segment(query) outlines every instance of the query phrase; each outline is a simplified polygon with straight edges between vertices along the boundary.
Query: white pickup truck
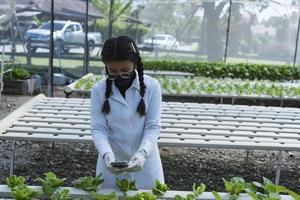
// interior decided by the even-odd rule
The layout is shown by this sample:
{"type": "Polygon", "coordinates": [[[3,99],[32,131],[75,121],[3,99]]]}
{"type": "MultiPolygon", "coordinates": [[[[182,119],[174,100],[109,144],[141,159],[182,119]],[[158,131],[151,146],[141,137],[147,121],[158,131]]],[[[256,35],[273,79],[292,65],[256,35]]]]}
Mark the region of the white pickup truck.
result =
{"type": "MultiPolygon", "coordinates": [[[[78,48],[78,45],[75,43],[82,44],[85,42],[85,34],[80,23],[71,21],[66,21],[54,20],[54,30],[53,34],[55,53],[67,53],[72,48],[78,48]],[[74,44],[67,44],[72,43],[74,44]]],[[[44,23],[39,27],[35,29],[28,30],[25,34],[25,39],[27,42],[29,39],[32,41],[29,47],[28,41],[26,47],[28,51],[31,51],[32,53],[36,52],[37,48],[49,48],[49,44],[48,42],[50,38],[50,21],[44,23]]],[[[88,41],[90,50],[94,49],[95,44],[102,44],[102,37],[100,31],[95,33],[88,33],[88,41]]]]}

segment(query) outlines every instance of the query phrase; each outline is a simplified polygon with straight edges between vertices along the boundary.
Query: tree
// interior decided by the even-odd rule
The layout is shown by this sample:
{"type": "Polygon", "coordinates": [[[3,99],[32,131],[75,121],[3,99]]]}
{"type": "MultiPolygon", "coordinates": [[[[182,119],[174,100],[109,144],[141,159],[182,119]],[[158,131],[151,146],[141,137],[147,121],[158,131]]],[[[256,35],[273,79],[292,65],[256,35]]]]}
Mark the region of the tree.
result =
{"type": "Polygon", "coordinates": [[[204,9],[203,25],[204,31],[203,38],[201,41],[203,42],[202,46],[206,49],[202,52],[206,52],[208,57],[207,60],[210,61],[221,61],[223,56],[224,50],[224,45],[222,45],[222,40],[225,36],[225,32],[221,33],[220,28],[221,30],[220,18],[225,5],[229,3],[225,2],[222,2],[218,4],[215,2],[206,1],[208,2],[203,2],[202,6],[204,9]]]}
{"type": "Polygon", "coordinates": [[[195,29],[201,20],[200,16],[197,13],[200,7],[198,2],[180,2],[172,0],[156,1],[158,0],[148,0],[143,11],[141,15],[143,19],[147,19],[151,25],[151,29],[150,34],[151,35],[158,33],[164,33],[174,35],[178,40],[183,41],[190,42],[194,40],[198,33],[197,29],[195,29]]]}
{"type": "MultiPolygon", "coordinates": [[[[124,22],[125,16],[134,16],[135,10],[136,5],[143,1],[126,0],[128,1],[122,0],[114,0],[113,9],[113,17],[112,21],[113,25],[113,35],[127,34],[128,35],[134,38],[135,38],[136,32],[136,28],[131,25],[133,24],[126,23],[124,22]]],[[[110,8],[110,0],[92,0],[93,5],[105,16],[108,16],[104,19],[97,20],[97,24],[100,29],[103,33],[103,38],[106,39],[108,38],[108,34],[109,18],[108,19],[110,8]]],[[[138,31],[139,35],[143,35],[145,31],[145,27],[143,25],[139,27],[138,31]]]]}

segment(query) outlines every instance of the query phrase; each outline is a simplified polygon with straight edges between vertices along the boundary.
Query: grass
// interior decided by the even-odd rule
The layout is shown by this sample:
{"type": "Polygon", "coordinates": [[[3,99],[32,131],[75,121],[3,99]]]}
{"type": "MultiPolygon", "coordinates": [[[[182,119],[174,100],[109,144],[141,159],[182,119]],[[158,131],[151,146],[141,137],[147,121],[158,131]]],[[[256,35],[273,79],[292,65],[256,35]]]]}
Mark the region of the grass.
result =
{"type": "MultiPolygon", "coordinates": [[[[74,68],[83,67],[83,57],[82,60],[77,60],[61,59],[61,66],[64,68],[74,68]]],[[[32,57],[32,65],[39,67],[39,66],[44,68],[44,67],[49,65],[49,59],[47,58],[38,58],[34,57],[33,59],[32,57]]],[[[100,60],[98,61],[91,61],[89,65],[89,66],[96,67],[104,67],[104,65],[100,60]]],[[[16,62],[22,64],[27,64],[26,57],[22,57],[18,56],[17,58],[16,56],[16,62]]],[[[53,61],[53,65],[59,67],[60,65],[60,60],[55,58],[53,61]]]]}

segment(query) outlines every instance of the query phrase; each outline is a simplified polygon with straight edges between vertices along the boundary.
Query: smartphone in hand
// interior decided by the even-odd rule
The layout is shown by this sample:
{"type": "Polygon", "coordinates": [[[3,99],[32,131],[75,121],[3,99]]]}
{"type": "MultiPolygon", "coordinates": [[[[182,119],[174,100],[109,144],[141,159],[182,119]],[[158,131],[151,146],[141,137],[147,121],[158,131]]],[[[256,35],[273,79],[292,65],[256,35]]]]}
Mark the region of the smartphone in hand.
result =
{"type": "Polygon", "coordinates": [[[111,166],[113,167],[120,168],[124,168],[128,167],[128,163],[124,161],[117,161],[115,162],[111,162],[111,166]]]}

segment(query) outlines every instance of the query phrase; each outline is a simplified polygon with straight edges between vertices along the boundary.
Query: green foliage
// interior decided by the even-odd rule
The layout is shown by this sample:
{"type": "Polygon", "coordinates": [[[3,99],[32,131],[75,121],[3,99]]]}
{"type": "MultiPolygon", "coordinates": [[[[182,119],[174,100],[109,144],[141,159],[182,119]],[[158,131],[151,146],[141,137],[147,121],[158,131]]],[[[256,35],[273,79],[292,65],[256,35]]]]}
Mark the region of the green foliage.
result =
{"type": "Polygon", "coordinates": [[[206,189],[206,185],[202,183],[201,184],[200,186],[196,186],[196,185],[194,182],[193,189],[193,193],[196,198],[202,194],[205,190],[206,189]]]}
{"type": "Polygon", "coordinates": [[[243,192],[245,187],[245,183],[244,179],[243,179],[239,177],[234,177],[229,181],[228,181],[223,178],[222,178],[224,182],[225,186],[225,190],[231,194],[237,194],[237,195],[242,192],[243,192]]]}
{"type": "Polygon", "coordinates": [[[117,200],[117,197],[115,193],[114,192],[108,195],[100,194],[93,191],[92,190],[91,195],[92,199],[99,200],[117,200]]]}
{"type": "Polygon", "coordinates": [[[11,189],[17,186],[24,185],[25,180],[26,179],[22,176],[17,177],[16,175],[12,175],[12,176],[7,177],[6,182],[7,184],[11,189]]]}
{"type": "Polygon", "coordinates": [[[78,80],[75,84],[75,86],[74,84],[75,89],[82,90],[90,90],[96,82],[97,82],[103,78],[105,78],[99,75],[89,75],[91,76],[87,76],[78,80]]]}
{"type": "Polygon", "coordinates": [[[212,193],[215,198],[215,200],[222,200],[222,199],[218,192],[214,191],[212,191],[212,193]]]}
{"type": "Polygon", "coordinates": [[[74,187],[77,188],[82,189],[88,191],[96,191],[97,187],[103,183],[104,181],[104,179],[101,179],[102,174],[100,173],[98,176],[94,177],[90,176],[84,177],[82,177],[77,180],[73,182],[74,187]]]}
{"type": "Polygon", "coordinates": [[[56,191],[51,197],[51,200],[72,200],[72,195],[71,195],[69,190],[68,189],[64,189],[60,191],[56,191]]]}
{"type": "Polygon", "coordinates": [[[189,194],[185,197],[180,196],[182,195],[177,195],[175,196],[175,200],[195,200],[195,196],[193,194],[189,194]]]}
{"type": "Polygon", "coordinates": [[[37,198],[38,193],[39,192],[37,192],[25,185],[21,185],[17,186],[13,188],[12,188],[11,192],[13,197],[15,198],[13,199],[20,200],[34,200],[36,196],[37,198]]]}
{"type": "MultiPolygon", "coordinates": [[[[137,35],[137,40],[139,43],[143,40],[142,39],[149,30],[149,28],[141,24],[139,24],[137,28],[135,24],[124,23],[124,21],[118,21],[113,24],[113,36],[127,35],[133,39],[135,39],[137,35]]],[[[100,30],[102,34],[103,39],[109,38],[108,37],[108,23],[103,20],[100,20],[96,22],[97,30],[100,30]]]]}
{"type": "Polygon", "coordinates": [[[13,64],[9,65],[5,65],[5,70],[4,77],[3,75],[4,80],[17,80],[21,79],[22,80],[27,79],[31,77],[31,75],[29,71],[23,68],[21,68],[20,64],[13,64]]]}
{"type": "Polygon", "coordinates": [[[189,194],[185,197],[181,196],[182,195],[177,195],[175,196],[175,200],[195,200],[205,191],[206,185],[202,183],[200,186],[196,186],[195,182],[193,185],[193,194],[189,194]]]}
{"type": "Polygon", "coordinates": [[[247,191],[251,192],[257,190],[251,185],[253,184],[246,183],[244,179],[239,177],[234,177],[229,180],[231,181],[228,181],[223,178],[222,177],[225,186],[225,190],[231,194],[230,199],[231,200],[236,200],[241,192],[247,191]]]}
{"type": "MultiPolygon", "coordinates": [[[[201,94],[199,95],[205,94],[205,95],[209,94],[216,95],[220,94],[224,95],[249,96],[258,96],[281,97],[296,97],[300,96],[300,88],[297,86],[285,85],[279,82],[275,82],[266,80],[252,80],[254,81],[247,80],[224,78],[226,79],[208,78],[198,78],[193,78],[178,79],[172,78],[157,78],[161,85],[163,94],[201,94]]],[[[86,91],[90,90],[96,82],[102,78],[101,76],[97,75],[92,75],[79,79],[75,84],[75,89],[86,91]]]]}
{"type": "MultiPolygon", "coordinates": [[[[241,192],[247,192],[251,199],[256,200],[281,200],[281,194],[287,194],[295,200],[300,200],[300,195],[288,189],[284,186],[276,185],[270,180],[264,177],[262,183],[258,182],[247,183],[245,180],[239,177],[233,177],[228,181],[223,179],[226,191],[231,194],[229,200],[236,200],[241,192]]],[[[25,181],[24,177],[11,176],[6,179],[8,185],[11,189],[11,193],[14,198],[18,200],[35,200],[41,195],[45,194],[52,200],[71,200],[72,198],[69,189],[59,189],[65,180],[57,178],[55,174],[50,172],[45,174],[45,180],[39,178],[35,179],[42,184],[42,194],[36,191],[24,184],[25,181]]],[[[137,190],[135,183],[135,181],[130,181],[127,179],[120,180],[116,177],[116,183],[120,190],[120,191],[124,192],[125,200],[150,200],[163,199],[161,196],[168,190],[168,186],[159,182],[158,180],[155,180],[155,188],[152,189],[153,194],[148,192],[139,192],[132,196],[127,196],[126,192],[130,190],[137,190]]],[[[95,177],[82,177],[72,183],[78,188],[90,191],[90,199],[103,200],[118,200],[117,196],[114,192],[107,195],[95,193],[96,189],[103,181],[101,178],[102,173],[95,177]]],[[[176,200],[195,200],[205,191],[206,185],[204,184],[197,185],[193,183],[192,193],[185,196],[177,195],[173,198],[176,200]]],[[[216,200],[221,200],[221,196],[214,190],[212,193],[216,200]]]]}
{"type": "Polygon", "coordinates": [[[154,195],[161,196],[169,189],[167,185],[165,184],[160,183],[160,181],[156,179],[155,182],[155,188],[153,188],[152,192],[154,195]]]}
{"type": "Polygon", "coordinates": [[[120,180],[117,178],[116,179],[116,184],[120,190],[120,191],[124,192],[125,196],[126,194],[126,192],[130,190],[137,190],[136,186],[135,181],[130,182],[127,178],[120,180]]]}
{"type": "Polygon", "coordinates": [[[42,184],[42,189],[43,193],[47,195],[49,198],[56,190],[56,189],[63,185],[65,179],[61,179],[57,178],[55,174],[51,172],[47,172],[49,173],[44,173],[45,177],[46,175],[45,179],[39,178],[36,179],[36,181],[42,184]]]}
{"type": "Polygon", "coordinates": [[[142,192],[140,193],[135,194],[137,195],[131,196],[127,196],[126,195],[125,200],[154,200],[158,198],[154,195],[148,192],[142,192]]]}
{"type": "Polygon", "coordinates": [[[255,200],[279,200],[281,199],[280,195],[281,193],[288,194],[294,199],[296,200],[300,200],[300,196],[296,193],[290,190],[283,186],[273,184],[273,182],[267,178],[263,177],[263,183],[255,182],[253,182],[253,185],[257,187],[262,192],[258,192],[250,191],[252,192],[247,192],[252,199],[255,200]]]}
{"type": "Polygon", "coordinates": [[[291,80],[300,78],[300,70],[298,66],[294,67],[289,65],[273,65],[259,64],[241,63],[235,64],[216,62],[186,62],[164,61],[143,61],[145,69],[154,70],[166,70],[188,72],[193,73],[197,76],[201,76],[215,78],[226,78],[224,77],[232,78],[236,78],[253,80],[258,79],[266,79],[274,81],[277,80],[291,80]]]}
{"type": "Polygon", "coordinates": [[[295,200],[300,200],[300,195],[295,192],[292,191],[288,189],[286,190],[289,195],[295,200]]]}
{"type": "MultiPolygon", "coordinates": [[[[113,27],[113,31],[112,36],[126,35],[134,39],[135,39],[137,35],[137,41],[141,41],[143,37],[149,30],[149,28],[142,24],[138,24],[138,28],[135,23],[126,23],[124,16],[134,16],[134,18],[136,14],[136,10],[133,7],[133,0],[130,0],[125,3],[120,0],[116,0],[115,2],[114,0],[114,8],[113,6],[114,12],[113,27]]],[[[105,19],[100,19],[96,21],[96,26],[97,30],[100,30],[103,40],[109,39],[108,38],[109,18],[103,18],[105,19]]],[[[102,13],[106,16],[110,16],[109,15],[110,6],[109,1],[97,0],[92,0],[93,5],[102,13]]]]}

